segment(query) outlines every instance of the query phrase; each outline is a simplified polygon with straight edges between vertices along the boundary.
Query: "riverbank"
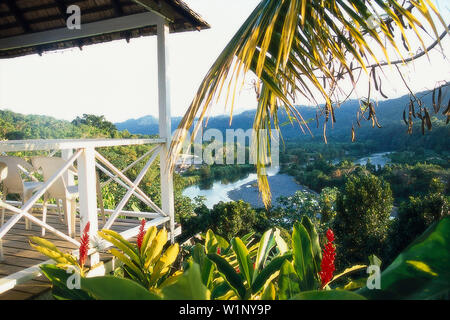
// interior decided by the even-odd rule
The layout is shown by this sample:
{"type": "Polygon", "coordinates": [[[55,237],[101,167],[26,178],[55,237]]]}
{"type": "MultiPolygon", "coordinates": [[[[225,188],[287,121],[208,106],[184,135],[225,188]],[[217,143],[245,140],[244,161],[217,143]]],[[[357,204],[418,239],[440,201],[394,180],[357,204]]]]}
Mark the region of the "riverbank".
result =
{"type": "MultiPolygon", "coordinates": [[[[246,177],[232,183],[223,183],[219,181],[214,182],[210,188],[203,189],[198,185],[190,186],[183,191],[183,195],[194,199],[195,196],[203,196],[206,198],[205,205],[210,209],[216,204],[221,201],[225,202],[242,200],[248,202],[255,208],[264,207],[259,192],[257,184],[257,177],[256,173],[251,173],[246,177]]],[[[268,169],[268,179],[272,194],[272,202],[274,206],[278,204],[276,199],[281,196],[292,196],[296,191],[303,190],[308,190],[307,188],[298,184],[291,175],[279,174],[279,167],[268,169]]]]}
{"type": "MultiPolygon", "coordinates": [[[[257,177],[256,173],[251,173],[235,182],[227,183],[219,181],[212,182],[212,185],[205,188],[200,185],[193,185],[183,190],[183,195],[193,199],[197,196],[203,196],[206,198],[205,205],[211,210],[215,204],[221,201],[225,202],[242,200],[251,204],[252,207],[257,208],[264,207],[260,193],[257,184],[257,177]]],[[[316,193],[310,189],[296,182],[295,177],[285,173],[280,173],[279,166],[268,170],[268,179],[270,188],[272,195],[272,207],[279,206],[277,199],[281,196],[287,197],[292,195],[297,191],[307,191],[316,193]]],[[[381,152],[351,161],[360,165],[365,165],[370,158],[371,164],[382,167],[391,161],[388,157],[391,152],[381,152]]],[[[333,160],[337,163],[341,161],[340,159],[333,160]]]]}
{"type": "MultiPolygon", "coordinates": [[[[277,174],[272,176],[268,176],[268,180],[272,196],[272,206],[278,206],[279,204],[277,201],[278,197],[285,196],[283,197],[292,196],[297,191],[310,191],[309,189],[297,183],[292,176],[285,174],[277,174]]],[[[257,180],[253,180],[243,185],[236,189],[227,192],[227,196],[234,201],[242,200],[251,204],[252,207],[257,208],[264,207],[260,193],[257,184],[257,180]]]]}

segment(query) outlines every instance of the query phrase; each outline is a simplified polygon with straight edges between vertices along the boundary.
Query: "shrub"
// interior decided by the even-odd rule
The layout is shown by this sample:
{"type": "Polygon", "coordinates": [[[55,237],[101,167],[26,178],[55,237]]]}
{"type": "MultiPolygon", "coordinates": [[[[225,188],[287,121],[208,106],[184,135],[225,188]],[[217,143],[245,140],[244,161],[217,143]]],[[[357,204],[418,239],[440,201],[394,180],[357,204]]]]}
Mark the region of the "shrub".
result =
{"type": "Polygon", "coordinates": [[[337,197],[336,204],[336,209],[337,213],[332,227],[335,232],[338,256],[337,261],[337,265],[341,267],[364,261],[370,255],[374,254],[379,256],[382,252],[383,247],[386,241],[390,224],[390,215],[393,203],[392,193],[389,184],[364,170],[358,170],[348,178],[344,188],[337,197]]]}

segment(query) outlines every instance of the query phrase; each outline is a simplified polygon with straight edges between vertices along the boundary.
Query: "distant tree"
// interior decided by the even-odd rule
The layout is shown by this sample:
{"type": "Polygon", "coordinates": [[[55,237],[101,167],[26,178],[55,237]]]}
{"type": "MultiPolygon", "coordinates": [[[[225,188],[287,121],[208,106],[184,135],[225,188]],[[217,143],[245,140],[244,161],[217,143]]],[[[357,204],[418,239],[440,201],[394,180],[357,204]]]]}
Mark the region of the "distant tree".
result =
{"type": "Polygon", "coordinates": [[[270,227],[275,225],[288,230],[292,230],[294,223],[301,220],[303,216],[307,216],[314,224],[319,233],[325,233],[330,226],[336,214],[335,203],[338,190],[337,188],[327,188],[329,187],[323,189],[320,194],[306,191],[296,191],[294,195],[287,197],[283,196],[278,198],[277,200],[280,205],[267,213],[268,219],[271,223],[270,227]]]}
{"type": "Polygon", "coordinates": [[[25,139],[25,133],[21,131],[10,131],[12,132],[8,132],[5,134],[5,138],[8,140],[21,140],[25,139]]]}
{"type": "Polygon", "coordinates": [[[211,178],[211,169],[209,165],[205,165],[200,168],[200,176],[202,180],[206,180],[211,178]]]}
{"type": "Polygon", "coordinates": [[[212,223],[211,228],[214,232],[222,236],[226,239],[231,239],[236,236],[241,236],[247,233],[254,231],[254,226],[257,221],[256,216],[256,212],[249,203],[239,200],[240,201],[220,202],[214,206],[210,213],[212,223]]]}
{"type": "Polygon", "coordinates": [[[337,263],[341,269],[351,264],[365,262],[368,256],[372,254],[380,256],[388,235],[390,220],[390,214],[393,203],[392,193],[389,184],[383,180],[378,178],[367,171],[363,169],[359,169],[349,177],[342,191],[338,194],[336,202],[336,208],[337,214],[332,226],[336,236],[337,252],[337,263]]]}
{"type": "Polygon", "coordinates": [[[75,125],[79,126],[83,124],[86,125],[98,128],[98,129],[103,130],[111,134],[117,130],[116,126],[112,123],[108,121],[107,121],[103,115],[99,116],[94,115],[90,114],[82,114],[84,115],[80,118],[79,116],[71,122],[75,125]]]}
{"type": "Polygon", "coordinates": [[[282,196],[277,199],[282,208],[278,208],[284,213],[278,215],[279,219],[278,224],[286,229],[291,230],[295,222],[301,220],[302,216],[308,216],[312,222],[316,225],[316,229],[320,224],[320,213],[321,209],[319,205],[319,201],[318,196],[314,193],[306,191],[296,191],[294,195],[286,197],[282,196]]]}
{"type": "Polygon", "coordinates": [[[271,223],[264,220],[265,215],[253,209],[250,204],[241,200],[240,201],[220,202],[211,209],[208,209],[204,202],[205,199],[197,198],[194,201],[194,208],[195,215],[189,216],[181,217],[180,221],[183,226],[183,232],[180,238],[182,242],[188,239],[198,233],[211,229],[216,233],[220,235],[226,239],[230,239],[236,236],[242,236],[250,232],[265,231],[271,223]]]}
{"type": "Polygon", "coordinates": [[[411,196],[407,202],[403,202],[399,209],[397,217],[392,226],[389,237],[389,245],[387,249],[386,259],[386,263],[390,262],[416,238],[421,234],[433,223],[443,218],[444,216],[449,215],[450,205],[449,197],[446,197],[444,193],[445,186],[442,182],[435,178],[431,182],[428,195],[416,197],[411,196]]]}
{"type": "Polygon", "coordinates": [[[372,163],[370,159],[371,158],[368,158],[366,163],[365,165],[366,169],[372,173],[376,173],[377,169],[377,167],[373,164],[372,163]]]}
{"type": "Polygon", "coordinates": [[[321,224],[327,225],[333,221],[336,215],[336,201],[338,193],[338,188],[335,187],[331,188],[328,187],[323,189],[319,196],[319,202],[321,217],[321,224]]]}

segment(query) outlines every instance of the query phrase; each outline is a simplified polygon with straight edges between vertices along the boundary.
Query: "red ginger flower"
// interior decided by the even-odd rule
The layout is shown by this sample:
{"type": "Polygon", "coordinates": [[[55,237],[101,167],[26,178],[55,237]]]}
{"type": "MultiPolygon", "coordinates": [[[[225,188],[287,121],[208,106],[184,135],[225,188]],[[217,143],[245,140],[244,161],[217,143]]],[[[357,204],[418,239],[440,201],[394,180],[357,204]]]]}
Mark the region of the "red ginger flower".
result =
{"type": "Polygon", "coordinates": [[[336,253],[335,252],[335,248],[332,242],[335,240],[334,234],[331,229],[328,229],[326,236],[328,241],[323,251],[323,255],[321,263],[321,270],[319,274],[321,278],[321,288],[324,288],[327,283],[333,278],[333,273],[335,269],[334,262],[336,253]]]}
{"type": "Polygon", "coordinates": [[[143,240],[145,234],[144,230],[146,222],[145,219],[142,219],[141,222],[141,224],[137,238],[137,245],[139,249],[140,251],[141,249],[141,248],[143,240]]]}
{"type": "Polygon", "coordinates": [[[333,241],[335,240],[334,234],[332,230],[330,229],[329,228],[326,234],[328,241],[332,242],[333,241]]]}
{"type": "Polygon", "coordinates": [[[90,222],[88,222],[85,227],[83,231],[83,233],[80,240],[79,255],[79,262],[81,267],[83,267],[87,259],[87,257],[89,246],[89,236],[90,222]]]}

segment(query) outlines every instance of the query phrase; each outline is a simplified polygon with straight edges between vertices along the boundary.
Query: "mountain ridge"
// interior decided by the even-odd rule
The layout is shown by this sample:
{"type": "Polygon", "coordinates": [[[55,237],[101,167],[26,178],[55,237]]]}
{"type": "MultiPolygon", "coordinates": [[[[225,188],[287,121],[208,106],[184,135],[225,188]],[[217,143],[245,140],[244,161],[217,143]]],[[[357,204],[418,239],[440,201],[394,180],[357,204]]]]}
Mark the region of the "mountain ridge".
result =
{"type": "MultiPolygon", "coordinates": [[[[349,100],[336,109],[335,113],[336,123],[332,125],[330,121],[328,125],[327,136],[331,137],[342,138],[342,132],[345,131],[347,135],[351,132],[352,125],[356,129],[357,125],[356,120],[356,112],[360,106],[358,100],[349,100]]],[[[403,110],[408,107],[409,101],[409,95],[405,95],[401,97],[379,101],[375,108],[377,117],[382,127],[402,123],[403,110]]],[[[233,120],[231,126],[229,124],[229,116],[225,115],[211,116],[208,121],[207,129],[211,128],[218,129],[223,132],[227,129],[242,129],[246,130],[252,127],[256,109],[252,109],[233,115],[233,120]]],[[[123,122],[115,123],[118,130],[127,130],[133,134],[158,134],[158,119],[153,116],[150,115],[135,119],[129,119],[123,122]]],[[[297,109],[307,123],[311,130],[313,136],[323,135],[323,118],[319,119],[320,124],[317,129],[316,118],[316,107],[308,106],[296,106],[297,109]]],[[[284,112],[281,112],[279,116],[280,129],[283,137],[288,138],[298,137],[302,133],[297,123],[290,125],[289,120],[284,112]]],[[[443,118],[442,113],[435,114],[431,105],[431,91],[424,91],[415,94],[419,96],[424,96],[424,104],[427,106],[431,116],[436,116],[440,119],[443,118]]],[[[183,117],[172,117],[171,122],[173,131],[177,127],[183,117]]],[[[366,131],[372,125],[362,119],[361,126],[357,131],[366,131]]],[[[448,94],[448,87],[444,87],[442,100],[446,101],[448,94]]]]}

